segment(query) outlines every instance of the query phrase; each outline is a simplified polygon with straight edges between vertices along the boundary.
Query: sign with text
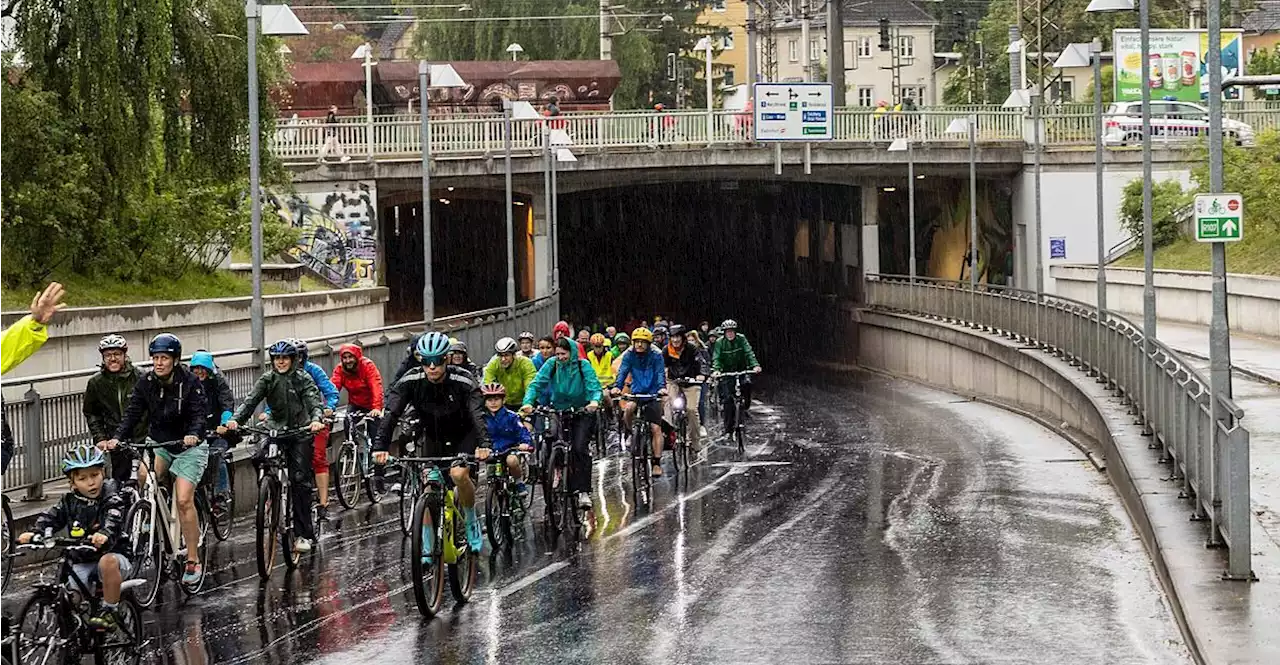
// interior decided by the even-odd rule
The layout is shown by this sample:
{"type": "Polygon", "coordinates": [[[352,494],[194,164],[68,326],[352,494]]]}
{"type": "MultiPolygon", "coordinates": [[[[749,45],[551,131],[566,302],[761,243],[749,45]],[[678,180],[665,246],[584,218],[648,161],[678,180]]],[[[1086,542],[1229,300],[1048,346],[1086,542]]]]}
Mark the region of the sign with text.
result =
{"type": "Polygon", "coordinates": [[[1232,242],[1241,240],[1243,233],[1243,197],[1237,193],[1227,193],[1223,194],[1197,194],[1193,204],[1194,211],[1195,233],[1198,242],[1232,242]]]}
{"type": "Polygon", "coordinates": [[[1067,259],[1066,241],[1066,237],[1052,237],[1049,239],[1050,257],[1052,259],[1067,259]]]}
{"type": "MultiPolygon", "coordinates": [[[[1199,102],[1207,98],[1208,84],[1207,62],[1208,42],[1207,30],[1154,29],[1149,32],[1149,74],[1145,83],[1141,74],[1142,57],[1139,31],[1135,29],[1118,29],[1113,32],[1115,101],[1137,101],[1141,99],[1143,84],[1151,89],[1151,99],[1157,101],[1172,99],[1182,101],[1199,102]]],[[[1223,77],[1245,75],[1245,55],[1242,30],[1222,29],[1221,48],[1223,77]]],[[[1224,99],[1239,99],[1241,87],[1232,87],[1223,92],[1224,99]]]]}
{"type": "Polygon", "coordinates": [[[832,89],[830,83],[757,83],[753,85],[754,97],[754,140],[759,141],[828,141],[832,139],[833,110],[832,103],[832,89]]]}

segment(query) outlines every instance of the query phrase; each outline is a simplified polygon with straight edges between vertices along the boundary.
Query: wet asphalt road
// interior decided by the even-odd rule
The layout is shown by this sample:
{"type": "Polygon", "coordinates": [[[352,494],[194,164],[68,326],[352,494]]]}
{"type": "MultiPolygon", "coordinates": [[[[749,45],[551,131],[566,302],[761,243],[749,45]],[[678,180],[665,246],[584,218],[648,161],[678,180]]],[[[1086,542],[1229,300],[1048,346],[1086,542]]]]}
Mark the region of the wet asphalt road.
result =
{"type": "MultiPolygon", "coordinates": [[[[432,622],[421,621],[412,597],[394,503],[344,512],[326,534],[320,551],[291,575],[282,566],[262,585],[254,567],[251,518],[238,520],[232,540],[212,546],[211,575],[202,594],[185,602],[167,585],[158,610],[146,613],[147,662],[156,663],[703,663],[1181,663],[1190,662],[1145,555],[1108,484],[1073,446],[1030,421],[944,393],[872,375],[846,374],[764,386],[744,461],[725,445],[680,481],[660,479],[652,508],[633,506],[628,462],[615,457],[595,463],[596,532],[579,549],[549,543],[535,521],[509,557],[491,557],[487,543],[478,588],[468,606],[451,606],[432,622]]],[[[20,571],[5,605],[20,599],[33,573],[20,571]]]]}

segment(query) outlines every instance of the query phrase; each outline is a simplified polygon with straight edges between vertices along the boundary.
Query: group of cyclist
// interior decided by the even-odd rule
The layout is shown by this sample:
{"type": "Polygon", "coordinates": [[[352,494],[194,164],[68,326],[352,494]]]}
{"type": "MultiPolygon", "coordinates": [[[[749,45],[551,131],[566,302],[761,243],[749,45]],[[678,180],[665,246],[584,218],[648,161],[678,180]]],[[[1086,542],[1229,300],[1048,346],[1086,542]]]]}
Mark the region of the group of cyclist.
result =
{"type": "MultiPolygon", "coordinates": [[[[285,433],[275,441],[284,455],[290,482],[296,552],[309,552],[316,535],[312,517],[313,478],[318,496],[317,519],[327,520],[329,418],[346,389],[349,407],[374,420],[372,447],[377,482],[381,485],[401,420],[411,407],[415,415],[417,455],[458,458],[448,471],[465,521],[465,533],[472,552],[481,551],[483,535],[476,513],[476,487],[466,458],[504,460],[520,493],[527,492],[522,466],[512,452],[534,451],[534,427],[529,418],[538,404],[556,414],[536,425],[555,428],[570,444],[570,487],[581,509],[590,510],[591,442],[599,425],[598,411],[621,407],[628,429],[637,417],[649,425],[653,445],[652,476],[660,476],[664,438],[672,426],[671,395],[682,394],[689,407],[688,438],[691,451],[705,456],[702,384],[719,373],[759,372],[761,368],[748,341],[731,318],[713,331],[705,322],[697,329],[655,321],[654,327],[638,326],[629,334],[608,326],[595,333],[583,328],[573,337],[569,323],[558,321],[550,335],[538,339],[531,331],[497,340],[492,358],[481,368],[471,361],[465,343],[434,330],[415,337],[391,381],[384,384],[380,370],[357,344],[343,344],[331,375],[310,360],[306,342],[282,338],[267,349],[271,364],[238,407],[211,353],[198,350],[184,366],[181,340],[168,332],[155,336],[147,348],[153,366],[144,372],[132,364],[126,339],[110,334],[100,340],[101,365],[84,392],[83,412],[94,443],[76,447],[61,463],[72,490],[37,521],[35,531],[20,535],[19,542],[38,540],[64,528],[88,537],[100,553],[79,561],[86,579],[95,578],[103,585],[104,607],[93,623],[104,628],[114,627],[121,582],[131,570],[122,518],[127,507],[121,488],[144,480],[149,469],[130,445],[148,439],[167,445],[154,449],[153,471],[172,474],[181,532],[188,546],[183,582],[200,580],[199,528],[194,499],[199,484],[212,486],[214,502],[227,502],[228,478],[222,451],[239,443],[241,428],[265,402],[265,409],[257,417],[270,432],[285,433]],[[560,418],[570,412],[588,417],[560,418]]],[[[727,432],[732,425],[733,387],[722,381],[719,399],[724,405],[727,432]]],[[[742,376],[743,405],[750,405],[750,380],[742,376]]]]}

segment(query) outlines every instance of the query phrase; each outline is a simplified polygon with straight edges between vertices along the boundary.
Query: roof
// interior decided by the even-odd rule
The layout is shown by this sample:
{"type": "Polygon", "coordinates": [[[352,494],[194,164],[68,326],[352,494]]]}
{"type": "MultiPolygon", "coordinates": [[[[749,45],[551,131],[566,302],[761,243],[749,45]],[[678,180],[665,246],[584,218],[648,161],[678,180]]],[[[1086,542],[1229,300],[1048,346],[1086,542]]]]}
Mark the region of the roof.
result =
{"type": "MultiPolygon", "coordinates": [[[[854,27],[877,27],[881,18],[889,19],[891,25],[901,27],[905,26],[924,27],[938,26],[938,22],[929,12],[918,4],[919,0],[844,0],[844,25],[854,27]]],[[[823,10],[813,12],[810,23],[811,28],[826,28],[827,11],[823,10]]],[[[782,28],[800,27],[801,22],[798,16],[792,16],[789,20],[785,19],[775,22],[775,27],[782,28]]]]}
{"type": "Polygon", "coordinates": [[[376,48],[377,57],[381,59],[391,59],[394,55],[394,49],[399,40],[406,34],[413,23],[409,21],[403,21],[390,23],[379,38],[376,48]]]}
{"type": "Polygon", "coordinates": [[[1247,13],[1243,19],[1242,26],[1247,33],[1253,33],[1257,34],[1280,30],[1280,1],[1274,0],[1259,0],[1255,9],[1247,13]]]}

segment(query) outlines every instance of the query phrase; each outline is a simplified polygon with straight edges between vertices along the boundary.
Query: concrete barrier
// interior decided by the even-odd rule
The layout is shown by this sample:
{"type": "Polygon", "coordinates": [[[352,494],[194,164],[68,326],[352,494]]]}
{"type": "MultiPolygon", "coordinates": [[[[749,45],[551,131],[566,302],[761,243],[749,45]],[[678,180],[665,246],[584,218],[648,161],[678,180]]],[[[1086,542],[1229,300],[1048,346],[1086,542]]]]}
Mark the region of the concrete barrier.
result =
{"type": "MultiPolygon", "coordinates": [[[[1280,278],[1254,275],[1230,274],[1228,278],[1228,317],[1233,331],[1280,338],[1280,278]]],[[[1160,319],[1209,326],[1211,317],[1211,275],[1205,272],[1191,271],[1158,270],[1153,274],[1160,319]]],[[[1142,316],[1143,270],[1134,268],[1107,268],[1107,308],[1119,313],[1138,317],[1142,316]]],[[[1060,266],[1050,267],[1057,295],[1096,305],[1097,271],[1095,266],[1060,266]]]]}

